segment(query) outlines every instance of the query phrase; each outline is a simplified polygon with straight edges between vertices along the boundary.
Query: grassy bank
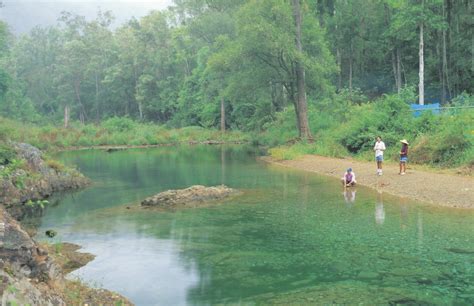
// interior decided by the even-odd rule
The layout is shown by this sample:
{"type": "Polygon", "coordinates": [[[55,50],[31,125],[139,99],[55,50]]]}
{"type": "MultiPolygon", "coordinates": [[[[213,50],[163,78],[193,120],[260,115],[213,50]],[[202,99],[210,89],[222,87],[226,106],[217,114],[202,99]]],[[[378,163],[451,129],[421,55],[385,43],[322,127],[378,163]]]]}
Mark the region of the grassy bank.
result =
{"type": "MultiPolygon", "coordinates": [[[[306,154],[313,154],[332,157],[351,157],[362,160],[372,160],[374,139],[377,135],[381,135],[388,149],[385,154],[386,160],[397,162],[400,148],[399,139],[407,139],[410,143],[409,158],[411,163],[433,167],[452,168],[463,167],[471,171],[474,166],[474,108],[467,108],[435,114],[429,111],[423,112],[421,116],[415,117],[409,106],[410,101],[417,101],[411,90],[405,90],[401,94],[385,95],[375,101],[367,102],[367,98],[356,91],[339,93],[330,99],[310,102],[309,114],[310,126],[315,139],[314,143],[300,142],[297,137],[294,110],[290,107],[276,114],[275,120],[265,126],[263,133],[251,132],[228,131],[224,134],[217,130],[198,127],[188,127],[173,129],[150,123],[140,123],[127,118],[111,118],[99,124],[85,124],[74,123],[68,129],[55,125],[39,126],[0,118],[0,140],[5,139],[29,143],[43,150],[50,150],[89,146],[155,145],[213,141],[232,142],[248,142],[272,148],[268,151],[275,159],[290,160],[306,154]]],[[[451,106],[474,106],[474,97],[465,94],[453,100],[451,106]]]]}
{"type": "MultiPolygon", "coordinates": [[[[408,92],[398,95],[386,95],[373,102],[358,102],[350,101],[358,98],[341,94],[334,100],[317,110],[314,108],[310,109],[310,124],[315,139],[314,143],[295,142],[297,135],[293,133],[295,121],[293,111],[289,109],[281,113],[275,122],[268,126],[266,132],[261,135],[261,141],[271,146],[270,153],[275,159],[290,160],[306,154],[314,154],[333,157],[352,157],[362,160],[373,160],[373,147],[376,136],[380,135],[386,144],[387,148],[385,155],[387,160],[398,161],[400,146],[399,139],[406,139],[410,142],[409,157],[411,163],[420,164],[443,168],[464,167],[471,169],[474,167],[474,109],[468,108],[434,114],[430,111],[422,113],[420,117],[415,117],[407,101],[415,101],[414,97],[408,92]]],[[[474,97],[465,95],[458,100],[454,100],[452,105],[474,105],[474,97]]]]}
{"type": "Polygon", "coordinates": [[[233,131],[223,134],[217,130],[206,129],[198,127],[188,127],[177,129],[168,129],[162,126],[146,123],[139,123],[127,118],[112,118],[105,121],[98,125],[94,124],[89,124],[83,125],[78,123],[74,123],[69,128],[65,128],[51,125],[41,127],[31,124],[25,124],[0,117],[0,139],[8,139],[20,142],[26,142],[44,150],[49,150],[62,149],[72,147],[95,146],[107,146],[130,145],[136,146],[145,145],[175,144],[185,142],[224,141],[225,142],[245,142],[249,140],[248,134],[233,131]]]}

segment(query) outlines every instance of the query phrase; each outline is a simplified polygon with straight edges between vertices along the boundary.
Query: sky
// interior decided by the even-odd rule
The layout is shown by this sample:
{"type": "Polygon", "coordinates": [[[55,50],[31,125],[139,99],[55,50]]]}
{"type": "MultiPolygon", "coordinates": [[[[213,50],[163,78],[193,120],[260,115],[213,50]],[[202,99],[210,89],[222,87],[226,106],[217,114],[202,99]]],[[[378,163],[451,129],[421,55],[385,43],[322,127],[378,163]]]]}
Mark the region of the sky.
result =
{"type": "Polygon", "coordinates": [[[95,18],[98,10],[105,11],[110,10],[116,18],[113,26],[117,26],[127,21],[133,17],[138,18],[148,14],[152,10],[161,10],[165,9],[172,4],[172,0],[69,0],[2,0],[3,6],[0,10],[0,19],[8,23],[11,32],[18,35],[29,31],[34,27],[38,25],[45,26],[56,25],[61,12],[66,11],[85,16],[89,21],[95,18]]]}

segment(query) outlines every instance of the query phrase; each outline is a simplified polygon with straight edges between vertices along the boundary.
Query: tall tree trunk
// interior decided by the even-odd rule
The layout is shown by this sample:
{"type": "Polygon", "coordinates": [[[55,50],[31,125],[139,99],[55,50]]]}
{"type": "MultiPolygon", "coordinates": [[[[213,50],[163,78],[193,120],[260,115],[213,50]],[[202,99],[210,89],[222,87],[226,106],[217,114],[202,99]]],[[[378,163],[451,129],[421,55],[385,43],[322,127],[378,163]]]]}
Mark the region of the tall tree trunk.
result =
{"type": "MultiPolygon", "coordinates": [[[[305,71],[300,59],[297,59],[295,63],[297,85],[298,105],[299,128],[302,139],[313,140],[309,126],[307,115],[307,104],[305,88],[305,71]]],[[[300,0],[293,0],[293,6],[294,18],[296,30],[296,46],[299,53],[301,54],[303,53],[301,40],[301,22],[302,20],[300,4],[300,0]]]]}
{"type": "Polygon", "coordinates": [[[349,64],[349,89],[351,97],[352,95],[352,83],[353,65],[353,56],[352,58],[353,45],[352,40],[350,46],[349,64]]]}
{"type": "Polygon", "coordinates": [[[139,114],[140,121],[144,120],[143,119],[143,113],[142,104],[140,100],[142,98],[138,97],[140,96],[139,91],[138,80],[137,73],[135,65],[134,66],[134,72],[135,90],[136,94],[135,95],[135,100],[137,101],[139,114]]]}
{"type": "Polygon", "coordinates": [[[80,107],[79,117],[82,124],[84,124],[87,117],[84,105],[82,103],[80,95],[80,80],[75,80],[74,85],[74,87],[76,95],[77,100],[80,107]]]}
{"type": "Polygon", "coordinates": [[[225,109],[225,104],[224,97],[221,97],[220,106],[221,112],[220,125],[221,133],[225,133],[226,127],[225,109]]]}
{"type": "Polygon", "coordinates": [[[339,48],[336,49],[336,54],[337,66],[339,67],[338,84],[338,89],[339,91],[342,87],[342,65],[341,56],[339,48]]]}
{"type": "Polygon", "coordinates": [[[396,51],[396,61],[397,63],[396,68],[397,72],[397,76],[396,76],[398,81],[397,88],[397,92],[400,93],[401,91],[402,78],[401,73],[401,61],[400,50],[397,46],[396,51]]]}
{"type": "Polygon", "coordinates": [[[404,67],[403,63],[400,59],[400,63],[401,69],[403,72],[403,77],[404,83],[403,83],[406,88],[407,84],[407,80],[406,71],[404,67]]]}
{"type": "MultiPolygon", "coordinates": [[[[419,52],[419,103],[420,105],[424,105],[424,52],[423,47],[424,49],[423,32],[424,28],[423,27],[423,20],[420,25],[420,31],[419,52]]],[[[424,0],[422,0],[422,7],[424,3],[424,0]]]]}
{"type": "MultiPolygon", "coordinates": [[[[342,76],[343,72],[342,65],[342,59],[341,52],[338,46],[336,48],[336,56],[337,66],[339,67],[338,84],[337,90],[338,89],[339,91],[342,87],[342,76]]],[[[333,8],[334,6],[332,17],[333,15],[333,19],[337,21],[336,14],[336,10],[334,5],[333,8]]],[[[336,21],[335,26],[335,31],[337,34],[338,30],[338,25],[336,21]]],[[[337,46],[337,41],[336,44],[337,46]]]]}
{"type": "MultiPolygon", "coordinates": [[[[446,101],[446,92],[449,97],[451,97],[451,93],[449,81],[448,65],[447,56],[447,40],[446,35],[447,37],[446,29],[442,29],[442,59],[443,81],[443,98],[442,96],[443,105],[446,101]],[[447,93],[446,91],[447,88],[447,93]]],[[[443,0],[442,7],[443,20],[446,20],[446,16],[445,3],[443,0]]]]}
{"type": "Polygon", "coordinates": [[[187,57],[185,59],[185,74],[187,77],[191,76],[191,71],[189,61],[187,57]]]}
{"type": "Polygon", "coordinates": [[[69,105],[66,104],[64,108],[64,128],[68,128],[69,126],[69,120],[70,116],[69,109],[69,105]]]}
{"type": "Polygon", "coordinates": [[[140,102],[138,102],[138,106],[139,114],[140,121],[143,121],[143,110],[142,103],[140,102]]]}
{"type": "MultiPolygon", "coordinates": [[[[300,119],[298,107],[298,102],[295,90],[296,84],[295,86],[294,81],[292,81],[289,86],[289,97],[294,107],[296,120],[296,128],[298,131],[298,135],[301,139],[300,120],[300,119]]],[[[294,67],[293,70],[294,72],[294,67]]]]}
{"type": "Polygon", "coordinates": [[[395,87],[397,91],[398,95],[401,91],[401,79],[400,64],[400,60],[398,52],[398,48],[395,49],[397,50],[392,50],[392,67],[394,75],[395,83],[395,87]]]}
{"type": "Polygon", "coordinates": [[[439,81],[441,85],[440,92],[441,100],[441,104],[444,104],[446,95],[445,88],[445,81],[443,71],[442,55],[440,44],[441,39],[442,41],[442,36],[443,35],[438,32],[438,37],[439,39],[436,44],[436,55],[438,59],[438,75],[439,81]]]}
{"type": "Polygon", "coordinates": [[[96,101],[96,122],[98,123],[100,120],[100,115],[99,98],[99,90],[98,75],[96,71],[95,74],[95,79],[96,93],[95,97],[96,101]]]}

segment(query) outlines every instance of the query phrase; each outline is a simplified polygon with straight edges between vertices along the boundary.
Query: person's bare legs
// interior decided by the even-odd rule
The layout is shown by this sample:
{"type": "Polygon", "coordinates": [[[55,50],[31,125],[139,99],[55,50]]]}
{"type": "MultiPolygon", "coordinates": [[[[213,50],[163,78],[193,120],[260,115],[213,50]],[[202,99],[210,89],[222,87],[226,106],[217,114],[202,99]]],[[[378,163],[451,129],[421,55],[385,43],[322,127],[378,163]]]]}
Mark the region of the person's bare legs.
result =
{"type": "Polygon", "coordinates": [[[379,176],[382,172],[382,161],[377,160],[377,174],[379,174],[379,176]]]}

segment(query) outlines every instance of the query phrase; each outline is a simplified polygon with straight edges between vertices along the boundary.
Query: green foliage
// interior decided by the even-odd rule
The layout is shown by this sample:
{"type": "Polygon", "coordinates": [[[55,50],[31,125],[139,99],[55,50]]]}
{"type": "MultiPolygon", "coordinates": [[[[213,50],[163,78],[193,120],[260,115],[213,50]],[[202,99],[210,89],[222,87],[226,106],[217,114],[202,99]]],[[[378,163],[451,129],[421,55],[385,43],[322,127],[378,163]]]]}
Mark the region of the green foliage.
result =
{"type": "Polygon", "coordinates": [[[299,157],[307,154],[311,154],[341,158],[349,155],[348,151],[340,144],[336,142],[332,139],[325,138],[321,138],[314,143],[309,143],[299,142],[293,145],[285,146],[280,146],[269,149],[269,154],[274,158],[281,160],[288,160],[295,159],[299,157]]]}
{"type": "MultiPolygon", "coordinates": [[[[25,160],[17,159],[12,159],[8,164],[8,165],[1,166],[0,171],[0,176],[5,178],[9,178],[17,171],[15,170],[23,169],[25,168],[26,162],[25,160]]],[[[16,176],[19,180],[23,180],[24,179],[20,176],[16,176]]],[[[21,181],[20,184],[22,183],[21,181]]]]}
{"type": "Polygon", "coordinates": [[[459,116],[455,116],[445,115],[440,118],[439,123],[434,133],[421,135],[414,144],[411,150],[411,157],[414,162],[421,163],[444,166],[457,166],[461,164],[472,164],[474,160],[473,148],[474,146],[474,114],[472,112],[459,116]]]}
{"type": "Polygon", "coordinates": [[[0,165],[6,165],[13,161],[13,160],[16,156],[16,152],[11,146],[4,144],[0,143],[0,165]]]}
{"type": "Polygon", "coordinates": [[[462,92],[461,94],[456,97],[452,99],[451,104],[456,107],[470,106],[474,107],[474,95],[471,95],[465,92],[462,92]]]}
{"type": "MultiPolygon", "coordinates": [[[[4,127],[16,132],[9,134],[9,139],[16,141],[27,142],[41,149],[51,149],[84,146],[115,145],[143,145],[174,144],[184,142],[201,142],[210,140],[219,141],[231,141],[240,142],[249,140],[249,135],[245,133],[237,131],[229,131],[223,134],[219,131],[212,129],[206,129],[202,127],[187,127],[179,129],[169,129],[163,126],[153,124],[136,122],[127,118],[112,118],[100,125],[84,125],[73,123],[71,127],[67,129],[52,126],[40,127],[33,125],[24,125],[18,122],[7,120],[3,120],[0,116],[0,129],[4,127]]],[[[58,171],[63,171],[65,166],[55,161],[47,158],[46,163],[52,168],[58,171]]]]}
{"type": "Polygon", "coordinates": [[[125,117],[113,117],[109,119],[108,119],[102,123],[103,127],[110,132],[119,132],[132,131],[135,127],[135,123],[132,119],[125,117]]]}
{"type": "Polygon", "coordinates": [[[60,255],[61,254],[64,247],[64,244],[60,242],[58,243],[53,244],[54,250],[56,255],[60,255]]]}
{"type": "Polygon", "coordinates": [[[66,170],[66,166],[60,162],[56,160],[52,159],[47,159],[45,162],[47,166],[53,169],[58,173],[63,172],[66,170]]]}
{"type": "MultiPolygon", "coordinates": [[[[370,0],[302,2],[302,52],[295,45],[294,21],[291,1],[267,0],[215,1],[176,1],[168,11],[155,11],[112,30],[110,13],[99,13],[93,21],[64,11],[57,27],[37,28],[13,41],[6,24],[0,21],[0,115],[17,120],[11,121],[0,118],[0,140],[27,141],[41,149],[102,145],[148,145],[191,141],[252,139],[252,143],[276,146],[298,143],[294,103],[297,99],[295,65],[298,61],[305,69],[309,124],[316,141],[314,145],[301,145],[289,150],[329,155],[346,154],[369,157],[375,136],[382,135],[389,149],[387,153],[396,156],[399,138],[405,138],[434,154],[423,162],[446,164],[468,163],[472,153],[455,154],[459,151],[472,152],[471,138],[453,136],[458,132],[447,126],[449,119],[426,112],[414,119],[407,104],[416,101],[414,85],[418,83],[418,59],[419,25],[424,24],[426,64],[425,71],[428,98],[438,98],[445,89],[442,99],[458,96],[451,101],[452,106],[473,106],[472,41],[472,6],[466,1],[426,1],[370,0]],[[225,105],[226,134],[219,133],[221,100],[225,105]],[[71,125],[68,129],[61,128],[65,110],[69,108],[71,125]],[[446,141],[447,137],[458,139],[453,143],[446,141]],[[393,80],[400,74],[398,84],[393,80]],[[451,155],[453,163],[446,161],[451,155]]],[[[0,163],[6,164],[11,154],[0,147],[0,163]]],[[[461,118],[462,126],[471,126],[461,111],[450,112],[461,118]]]]}
{"type": "Polygon", "coordinates": [[[409,89],[398,95],[387,95],[373,102],[367,103],[354,104],[347,101],[346,93],[334,97],[334,109],[330,108],[325,100],[315,104],[322,104],[324,111],[310,110],[310,121],[313,127],[316,140],[314,144],[306,144],[295,141],[296,134],[286,134],[290,129],[289,123],[294,124],[295,119],[290,116],[291,112],[283,112],[279,114],[275,123],[269,124],[266,131],[259,139],[265,144],[276,147],[270,150],[270,154],[278,159],[292,159],[305,154],[315,154],[329,156],[343,157],[352,154],[357,157],[368,160],[373,159],[373,147],[376,136],[381,135],[387,147],[386,155],[387,159],[397,160],[400,147],[399,140],[405,138],[409,140],[410,144],[409,156],[410,162],[450,167],[474,164],[474,110],[465,109],[462,113],[454,115],[447,113],[436,115],[430,112],[425,112],[419,118],[414,118],[408,104],[413,98],[413,93],[409,89]]]}
{"type": "Polygon", "coordinates": [[[388,147],[396,144],[401,136],[406,135],[409,131],[413,119],[408,103],[404,99],[402,95],[386,95],[373,103],[350,107],[348,121],[342,125],[337,137],[341,144],[345,146],[350,152],[355,153],[370,150],[373,146],[376,137],[380,135],[388,147]]]}
{"type": "Polygon", "coordinates": [[[37,207],[42,209],[46,208],[44,207],[49,204],[49,201],[47,200],[40,200],[32,201],[34,200],[29,200],[24,204],[27,206],[33,208],[37,207]]]}

